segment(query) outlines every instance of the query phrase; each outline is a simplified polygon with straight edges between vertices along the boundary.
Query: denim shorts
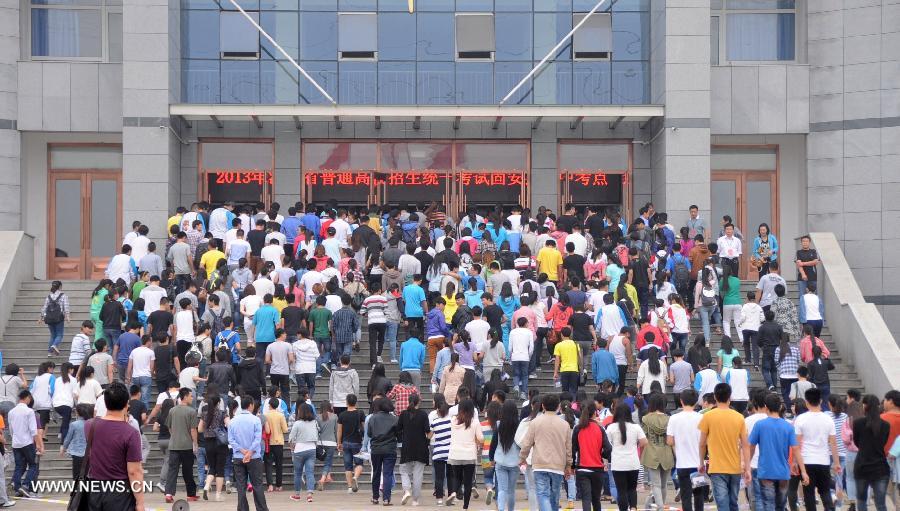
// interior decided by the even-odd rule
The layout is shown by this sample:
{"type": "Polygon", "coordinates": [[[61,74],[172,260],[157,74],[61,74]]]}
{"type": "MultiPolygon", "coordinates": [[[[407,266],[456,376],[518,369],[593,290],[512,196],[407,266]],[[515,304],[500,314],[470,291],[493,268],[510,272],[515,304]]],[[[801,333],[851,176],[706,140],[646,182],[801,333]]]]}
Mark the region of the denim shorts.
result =
{"type": "Polygon", "coordinates": [[[361,443],[352,442],[348,442],[342,442],[343,458],[344,470],[348,472],[353,470],[355,466],[361,466],[364,464],[364,460],[356,456],[361,450],[361,443]]]}

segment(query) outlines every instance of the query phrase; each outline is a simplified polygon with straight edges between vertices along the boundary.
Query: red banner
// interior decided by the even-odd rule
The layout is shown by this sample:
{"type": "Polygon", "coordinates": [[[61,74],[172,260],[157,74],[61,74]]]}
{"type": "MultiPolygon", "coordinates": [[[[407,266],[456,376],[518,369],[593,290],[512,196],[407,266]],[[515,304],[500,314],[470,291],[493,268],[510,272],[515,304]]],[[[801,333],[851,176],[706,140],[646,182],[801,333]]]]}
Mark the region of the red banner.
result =
{"type": "MultiPolygon", "coordinates": [[[[389,186],[441,186],[441,181],[449,178],[450,174],[442,172],[388,172],[380,175],[385,177],[373,177],[369,172],[343,172],[316,171],[304,173],[304,180],[307,185],[336,186],[350,186],[369,185],[371,180],[375,178],[375,184],[385,184],[389,186]]],[[[527,182],[523,173],[492,172],[460,172],[454,177],[465,186],[500,186],[521,187],[527,182]]]]}
{"type": "MultiPolygon", "coordinates": [[[[606,173],[600,172],[566,172],[560,176],[560,180],[564,180],[568,175],[568,180],[587,187],[605,187],[609,185],[606,173]]],[[[625,184],[627,178],[627,174],[623,174],[623,184],[625,184]]]]}
{"type": "Polygon", "coordinates": [[[261,185],[265,183],[269,184],[273,184],[274,177],[271,171],[266,172],[253,169],[228,170],[224,169],[212,169],[207,172],[215,177],[215,184],[233,184],[237,185],[244,184],[256,184],[261,185]]]}

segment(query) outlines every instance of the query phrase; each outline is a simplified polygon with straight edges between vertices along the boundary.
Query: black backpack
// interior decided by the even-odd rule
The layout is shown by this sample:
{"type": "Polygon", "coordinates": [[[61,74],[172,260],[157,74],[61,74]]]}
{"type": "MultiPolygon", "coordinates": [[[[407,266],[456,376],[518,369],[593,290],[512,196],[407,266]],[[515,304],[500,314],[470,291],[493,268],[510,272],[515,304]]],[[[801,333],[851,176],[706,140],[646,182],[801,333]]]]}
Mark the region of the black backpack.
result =
{"type": "Polygon", "coordinates": [[[60,302],[62,298],[63,294],[61,294],[55,298],[51,298],[48,294],[48,303],[44,315],[44,323],[49,325],[52,324],[56,324],[64,321],[65,317],[60,302]]]}
{"type": "Polygon", "coordinates": [[[680,292],[685,292],[688,290],[690,281],[690,271],[687,266],[686,261],[682,255],[682,258],[678,258],[674,259],[673,272],[672,279],[676,289],[680,292]]]}

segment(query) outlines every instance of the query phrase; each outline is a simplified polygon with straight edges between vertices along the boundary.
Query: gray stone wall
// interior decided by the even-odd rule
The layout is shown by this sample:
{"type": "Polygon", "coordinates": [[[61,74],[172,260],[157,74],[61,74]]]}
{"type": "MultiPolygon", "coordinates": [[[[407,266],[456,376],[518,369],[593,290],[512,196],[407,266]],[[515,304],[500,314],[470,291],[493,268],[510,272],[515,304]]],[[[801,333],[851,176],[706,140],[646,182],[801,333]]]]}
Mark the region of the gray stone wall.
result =
{"type": "Polygon", "coordinates": [[[0,230],[16,230],[20,228],[21,218],[20,148],[20,138],[17,129],[18,110],[17,97],[17,63],[19,44],[19,5],[17,1],[8,0],[0,3],[0,230]]]}

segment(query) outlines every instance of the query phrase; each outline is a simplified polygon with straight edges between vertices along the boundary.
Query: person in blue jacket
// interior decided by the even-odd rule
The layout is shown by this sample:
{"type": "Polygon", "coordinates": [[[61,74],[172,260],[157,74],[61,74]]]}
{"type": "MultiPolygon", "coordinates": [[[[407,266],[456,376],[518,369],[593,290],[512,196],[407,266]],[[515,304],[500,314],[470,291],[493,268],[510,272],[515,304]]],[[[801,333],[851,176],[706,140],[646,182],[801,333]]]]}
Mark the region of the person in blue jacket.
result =
{"type": "Polygon", "coordinates": [[[591,367],[595,382],[599,386],[603,381],[608,381],[617,387],[619,382],[619,373],[615,357],[612,353],[607,350],[607,340],[602,338],[598,338],[597,343],[597,348],[592,355],[591,360],[591,367]]]}
{"type": "Polygon", "coordinates": [[[769,272],[769,266],[771,262],[777,261],[779,248],[778,242],[774,234],[771,234],[770,229],[767,223],[761,223],[758,228],[758,234],[754,241],[752,251],[750,257],[763,260],[759,273],[760,278],[769,272]]]}

